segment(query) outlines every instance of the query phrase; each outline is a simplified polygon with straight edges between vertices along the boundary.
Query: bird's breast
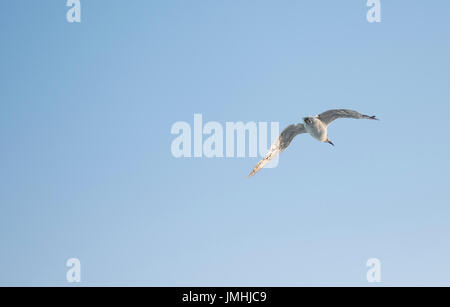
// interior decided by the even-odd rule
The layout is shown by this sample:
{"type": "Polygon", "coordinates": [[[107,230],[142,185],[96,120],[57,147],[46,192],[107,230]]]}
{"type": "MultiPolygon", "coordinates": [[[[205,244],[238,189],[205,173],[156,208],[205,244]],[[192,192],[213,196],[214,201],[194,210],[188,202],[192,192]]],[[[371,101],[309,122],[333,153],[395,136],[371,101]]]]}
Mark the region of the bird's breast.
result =
{"type": "Polygon", "coordinates": [[[326,141],[328,139],[327,134],[327,130],[320,122],[316,121],[315,120],[312,124],[306,125],[305,126],[306,131],[313,137],[319,141],[322,142],[326,141]]]}

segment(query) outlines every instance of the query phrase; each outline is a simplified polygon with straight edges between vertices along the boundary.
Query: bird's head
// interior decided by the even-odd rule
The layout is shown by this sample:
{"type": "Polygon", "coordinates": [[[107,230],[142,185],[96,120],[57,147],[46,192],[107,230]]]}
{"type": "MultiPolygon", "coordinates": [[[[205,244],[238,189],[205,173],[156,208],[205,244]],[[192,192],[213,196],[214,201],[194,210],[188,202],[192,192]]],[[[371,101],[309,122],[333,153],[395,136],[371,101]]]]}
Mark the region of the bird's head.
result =
{"type": "Polygon", "coordinates": [[[306,125],[309,125],[313,123],[313,118],[309,116],[308,117],[304,117],[303,120],[306,125]]]}

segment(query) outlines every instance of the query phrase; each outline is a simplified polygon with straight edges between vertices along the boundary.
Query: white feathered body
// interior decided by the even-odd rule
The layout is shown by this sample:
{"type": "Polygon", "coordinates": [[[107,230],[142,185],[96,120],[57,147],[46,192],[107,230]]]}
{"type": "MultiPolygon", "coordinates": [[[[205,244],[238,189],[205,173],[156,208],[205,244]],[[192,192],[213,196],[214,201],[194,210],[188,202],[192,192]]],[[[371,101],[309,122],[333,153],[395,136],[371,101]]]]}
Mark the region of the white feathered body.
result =
{"type": "Polygon", "coordinates": [[[327,127],[322,121],[317,118],[313,117],[307,117],[303,119],[305,124],[305,129],[310,135],[316,139],[321,142],[325,142],[328,140],[327,131],[327,127]]]}

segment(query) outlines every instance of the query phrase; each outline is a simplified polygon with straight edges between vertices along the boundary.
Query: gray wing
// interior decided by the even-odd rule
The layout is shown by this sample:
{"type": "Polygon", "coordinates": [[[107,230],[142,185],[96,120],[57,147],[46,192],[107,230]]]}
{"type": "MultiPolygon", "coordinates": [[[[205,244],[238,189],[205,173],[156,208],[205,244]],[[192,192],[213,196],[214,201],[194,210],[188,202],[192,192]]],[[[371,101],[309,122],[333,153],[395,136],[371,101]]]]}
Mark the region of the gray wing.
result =
{"type": "Polygon", "coordinates": [[[378,120],[375,116],[371,116],[365,115],[353,110],[345,109],[332,109],[334,110],[329,110],[318,115],[318,117],[324,124],[328,125],[336,119],[341,118],[367,119],[378,120]]]}
{"type": "Polygon", "coordinates": [[[248,176],[248,179],[255,174],[260,170],[274,158],[288,147],[295,136],[302,133],[307,133],[303,124],[292,124],[283,130],[280,135],[272,145],[268,152],[262,160],[256,165],[248,176]]]}

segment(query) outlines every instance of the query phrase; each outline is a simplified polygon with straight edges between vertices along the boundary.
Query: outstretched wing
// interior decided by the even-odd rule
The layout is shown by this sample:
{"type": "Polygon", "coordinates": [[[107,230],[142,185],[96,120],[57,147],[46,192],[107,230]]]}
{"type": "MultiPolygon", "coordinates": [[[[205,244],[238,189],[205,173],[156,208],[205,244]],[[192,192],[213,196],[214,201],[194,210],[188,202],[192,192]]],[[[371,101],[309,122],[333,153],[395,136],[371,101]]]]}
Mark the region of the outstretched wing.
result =
{"type": "Polygon", "coordinates": [[[292,124],[283,130],[280,135],[272,145],[268,152],[262,160],[258,162],[258,164],[254,167],[252,171],[248,176],[248,179],[255,174],[267,164],[280,153],[287,148],[295,136],[302,133],[307,133],[303,124],[292,124]]]}
{"type": "Polygon", "coordinates": [[[371,116],[365,115],[353,110],[345,109],[332,109],[334,110],[329,110],[318,115],[318,117],[324,124],[328,125],[333,121],[336,119],[341,118],[367,119],[378,120],[375,116],[371,116]]]}

